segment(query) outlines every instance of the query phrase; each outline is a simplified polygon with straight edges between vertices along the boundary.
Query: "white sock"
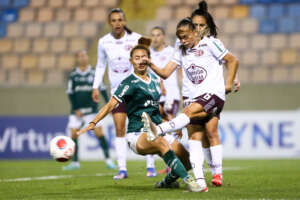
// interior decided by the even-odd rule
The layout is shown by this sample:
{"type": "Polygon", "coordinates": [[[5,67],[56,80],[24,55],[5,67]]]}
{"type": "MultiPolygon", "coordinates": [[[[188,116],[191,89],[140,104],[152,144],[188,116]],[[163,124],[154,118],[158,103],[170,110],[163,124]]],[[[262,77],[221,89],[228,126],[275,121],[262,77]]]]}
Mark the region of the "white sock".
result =
{"type": "Polygon", "coordinates": [[[189,145],[190,160],[195,178],[197,182],[200,186],[206,186],[206,184],[203,169],[204,157],[202,149],[202,145],[201,141],[194,140],[190,140],[188,141],[189,145]]]}
{"type": "Polygon", "coordinates": [[[222,157],[223,159],[222,152],[222,146],[221,144],[219,145],[211,146],[210,149],[212,161],[212,166],[214,169],[214,175],[217,174],[222,174],[222,157]]]}
{"type": "Polygon", "coordinates": [[[127,171],[126,164],[127,148],[127,143],[125,137],[116,137],[115,140],[115,145],[117,157],[117,161],[119,169],[119,170],[123,170],[127,171]]]}
{"type": "Polygon", "coordinates": [[[158,134],[168,133],[169,132],[173,132],[177,130],[181,129],[190,123],[190,119],[189,118],[186,114],[182,113],[176,117],[169,121],[159,124],[157,127],[158,134]]]}
{"type": "Polygon", "coordinates": [[[212,167],[212,158],[210,150],[210,148],[203,148],[204,157],[210,169],[210,170],[213,175],[215,174],[215,168],[212,167]]]}
{"type": "Polygon", "coordinates": [[[146,155],[146,159],[147,163],[146,166],[147,164],[147,168],[155,168],[155,164],[153,163],[155,163],[154,156],[152,155],[146,155]]]}

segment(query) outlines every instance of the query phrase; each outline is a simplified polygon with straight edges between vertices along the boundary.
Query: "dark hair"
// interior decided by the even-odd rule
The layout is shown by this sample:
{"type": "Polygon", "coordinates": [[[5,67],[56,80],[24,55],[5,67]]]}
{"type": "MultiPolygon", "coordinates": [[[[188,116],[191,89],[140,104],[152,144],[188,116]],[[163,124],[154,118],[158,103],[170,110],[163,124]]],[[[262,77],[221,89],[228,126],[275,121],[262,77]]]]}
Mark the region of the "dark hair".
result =
{"type": "MultiPolygon", "coordinates": [[[[179,30],[180,28],[180,27],[184,26],[188,26],[190,30],[194,31],[196,28],[194,24],[191,19],[191,18],[188,17],[183,19],[177,24],[176,31],[176,35],[179,39],[179,34],[183,31],[179,30]]],[[[186,55],[186,50],[187,50],[185,46],[182,43],[179,47],[181,50],[183,55],[186,55]]]]}
{"type": "Polygon", "coordinates": [[[163,35],[165,35],[165,31],[163,27],[159,26],[156,26],[152,28],[151,31],[156,30],[156,29],[161,31],[163,35]]]}
{"type": "Polygon", "coordinates": [[[217,37],[217,27],[212,16],[211,15],[208,11],[208,9],[206,1],[202,0],[204,1],[199,2],[198,7],[198,9],[194,10],[192,14],[191,15],[191,19],[192,19],[196,16],[203,16],[206,20],[208,27],[210,31],[210,35],[216,37],[217,37]]]}
{"type": "MultiPolygon", "coordinates": [[[[110,19],[111,15],[114,13],[122,13],[125,20],[126,18],[126,16],[123,10],[119,8],[115,8],[111,9],[108,15],[108,19],[110,19]]],[[[132,30],[130,29],[125,25],[124,28],[127,33],[130,34],[132,33],[132,30]]]]}
{"type": "Polygon", "coordinates": [[[149,48],[151,44],[151,40],[150,38],[142,37],[138,40],[138,45],[137,45],[134,47],[132,49],[130,53],[130,55],[131,59],[135,50],[141,49],[146,51],[149,58],[150,58],[150,52],[149,48]]]}

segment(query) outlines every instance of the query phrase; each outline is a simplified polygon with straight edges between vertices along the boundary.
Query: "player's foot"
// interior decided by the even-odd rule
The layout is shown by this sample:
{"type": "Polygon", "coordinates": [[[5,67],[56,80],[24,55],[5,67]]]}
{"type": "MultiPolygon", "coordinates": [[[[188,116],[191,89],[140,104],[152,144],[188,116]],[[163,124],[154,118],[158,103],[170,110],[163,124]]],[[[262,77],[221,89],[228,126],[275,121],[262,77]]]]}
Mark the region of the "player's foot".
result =
{"type": "Polygon", "coordinates": [[[107,159],[106,161],[106,165],[108,169],[116,169],[116,165],[114,163],[111,159],[107,159]]]}
{"type": "Polygon", "coordinates": [[[168,167],[164,169],[158,171],[158,174],[165,174],[171,171],[171,168],[168,167]]]}
{"type": "Polygon", "coordinates": [[[127,171],[123,170],[120,170],[117,175],[116,175],[112,178],[115,180],[119,180],[128,178],[128,176],[127,171]]]}
{"type": "Polygon", "coordinates": [[[211,182],[213,186],[217,186],[218,187],[222,186],[222,174],[215,174],[213,177],[211,182]]]}
{"type": "Polygon", "coordinates": [[[189,176],[185,178],[184,181],[188,188],[191,192],[208,192],[208,189],[206,185],[201,186],[198,184],[197,183],[193,177],[189,176]]]}
{"type": "Polygon", "coordinates": [[[79,162],[72,162],[68,165],[63,167],[64,172],[65,171],[78,170],[80,169],[80,165],[79,162]]]}
{"type": "Polygon", "coordinates": [[[158,137],[157,133],[156,126],[152,121],[149,116],[146,112],[143,112],[141,118],[142,116],[142,121],[144,124],[144,129],[146,130],[147,136],[147,140],[149,141],[153,141],[158,137]]]}
{"type": "Polygon", "coordinates": [[[180,185],[177,181],[173,182],[170,184],[166,184],[162,181],[159,182],[158,182],[155,184],[155,188],[168,188],[173,189],[181,187],[180,186],[180,185]]]}
{"type": "Polygon", "coordinates": [[[154,168],[147,168],[147,171],[146,176],[149,177],[156,177],[157,175],[157,174],[154,168]]]}

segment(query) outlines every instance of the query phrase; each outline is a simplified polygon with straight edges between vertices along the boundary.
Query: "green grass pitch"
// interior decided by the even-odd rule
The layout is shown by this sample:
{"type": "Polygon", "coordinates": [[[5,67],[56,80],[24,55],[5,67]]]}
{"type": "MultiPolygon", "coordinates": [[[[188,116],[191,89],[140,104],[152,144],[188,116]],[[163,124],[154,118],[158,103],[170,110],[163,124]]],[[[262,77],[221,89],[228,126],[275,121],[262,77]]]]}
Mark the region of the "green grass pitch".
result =
{"type": "MultiPolygon", "coordinates": [[[[81,162],[81,170],[65,172],[61,170],[63,164],[53,161],[0,161],[0,199],[117,199],[121,200],[130,199],[146,199],[150,200],[155,199],[167,200],[176,199],[180,200],[191,199],[296,199],[300,199],[300,160],[225,160],[223,164],[224,170],[224,186],[217,188],[210,186],[208,193],[195,193],[187,192],[186,186],[180,181],[181,189],[155,189],[153,184],[163,178],[163,174],[153,178],[146,178],[145,161],[127,161],[129,178],[125,180],[115,181],[111,177],[118,171],[106,169],[104,162],[81,162]]],[[[164,165],[161,161],[156,161],[156,169],[162,169],[164,165]]],[[[207,183],[210,183],[211,177],[210,172],[206,170],[206,175],[207,183]]]]}

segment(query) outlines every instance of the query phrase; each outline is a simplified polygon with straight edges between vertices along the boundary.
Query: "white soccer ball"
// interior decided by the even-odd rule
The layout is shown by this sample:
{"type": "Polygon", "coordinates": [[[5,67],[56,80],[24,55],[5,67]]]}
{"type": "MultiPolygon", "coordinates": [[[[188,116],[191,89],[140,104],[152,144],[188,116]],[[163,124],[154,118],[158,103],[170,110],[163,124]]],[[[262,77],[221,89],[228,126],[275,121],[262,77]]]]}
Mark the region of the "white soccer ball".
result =
{"type": "Polygon", "coordinates": [[[75,148],[75,144],[71,138],[66,136],[55,136],[50,142],[50,155],[57,161],[61,162],[65,162],[72,158],[73,154],[74,156],[75,148]]]}

